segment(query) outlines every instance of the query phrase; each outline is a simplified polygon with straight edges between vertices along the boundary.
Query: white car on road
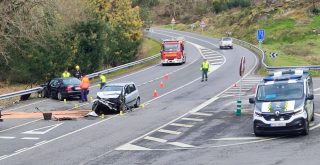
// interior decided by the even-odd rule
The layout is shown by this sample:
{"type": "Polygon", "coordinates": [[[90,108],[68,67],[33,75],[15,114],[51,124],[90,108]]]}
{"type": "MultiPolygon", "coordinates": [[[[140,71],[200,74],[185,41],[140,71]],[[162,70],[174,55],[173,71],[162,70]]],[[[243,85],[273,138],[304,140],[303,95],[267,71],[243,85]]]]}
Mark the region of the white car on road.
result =
{"type": "Polygon", "coordinates": [[[220,49],[227,48],[233,49],[233,41],[231,37],[223,37],[220,41],[220,49]]]}

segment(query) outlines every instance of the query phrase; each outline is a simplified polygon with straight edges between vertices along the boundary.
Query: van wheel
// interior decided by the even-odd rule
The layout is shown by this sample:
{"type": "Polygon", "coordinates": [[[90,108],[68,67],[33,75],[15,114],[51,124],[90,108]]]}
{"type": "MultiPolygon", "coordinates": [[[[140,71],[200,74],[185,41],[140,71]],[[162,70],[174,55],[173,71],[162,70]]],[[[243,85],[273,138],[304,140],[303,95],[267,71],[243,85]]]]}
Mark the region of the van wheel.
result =
{"type": "Polygon", "coordinates": [[[140,98],[138,97],[136,101],[136,105],[135,103],[134,107],[137,108],[140,106],[140,98]]]}
{"type": "Polygon", "coordinates": [[[304,127],[304,131],[303,129],[302,135],[308,135],[309,133],[309,123],[307,118],[305,121],[304,127]]]}
{"type": "Polygon", "coordinates": [[[253,126],[254,133],[256,137],[258,137],[262,136],[262,134],[257,132],[256,130],[255,123],[253,126]]]}

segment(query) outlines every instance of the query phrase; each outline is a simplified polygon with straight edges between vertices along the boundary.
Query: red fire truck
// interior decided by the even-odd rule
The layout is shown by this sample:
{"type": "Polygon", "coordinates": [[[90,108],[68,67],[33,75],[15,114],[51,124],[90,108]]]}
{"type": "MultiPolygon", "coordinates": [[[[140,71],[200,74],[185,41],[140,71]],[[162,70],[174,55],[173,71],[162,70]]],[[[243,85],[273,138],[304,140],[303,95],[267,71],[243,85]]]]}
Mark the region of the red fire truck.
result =
{"type": "Polygon", "coordinates": [[[186,55],[184,51],[184,43],[185,43],[184,39],[180,37],[180,38],[164,40],[162,43],[161,54],[161,61],[162,65],[164,65],[174,63],[182,64],[186,62],[186,55]]]}

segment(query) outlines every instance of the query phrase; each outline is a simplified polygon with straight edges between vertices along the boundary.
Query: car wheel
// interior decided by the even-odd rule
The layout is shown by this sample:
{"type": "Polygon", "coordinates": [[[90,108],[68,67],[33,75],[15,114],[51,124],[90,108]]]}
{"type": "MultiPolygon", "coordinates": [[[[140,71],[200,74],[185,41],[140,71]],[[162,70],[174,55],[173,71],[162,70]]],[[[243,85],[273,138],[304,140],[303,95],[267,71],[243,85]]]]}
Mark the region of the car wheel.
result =
{"type": "Polygon", "coordinates": [[[41,92],[41,97],[43,98],[47,98],[48,96],[48,92],[46,88],[44,88],[41,92]]]}
{"type": "Polygon", "coordinates": [[[134,106],[136,108],[138,108],[140,105],[140,97],[138,97],[134,106]]]}
{"type": "Polygon", "coordinates": [[[308,135],[309,133],[309,123],[307,118],[305,121],[304,128],[303,132],[302,130],[302,135],[308,135]]]}
{"type": "Polygon", "coordinates": [[[64,99],[64,97],[63,97],[61,92],[58,92],[57,97],[58,100],[63,101],[64,99]]]}
{"type": "Polygon", "coordinates": [[[220,49],[223,49],[222,45],[221,47],[220,45],[220,49]]]}
{"type": "Polygon", "coordinates": [[[233,46],[230,46],[230,49],[233,49],[233,46]]]}

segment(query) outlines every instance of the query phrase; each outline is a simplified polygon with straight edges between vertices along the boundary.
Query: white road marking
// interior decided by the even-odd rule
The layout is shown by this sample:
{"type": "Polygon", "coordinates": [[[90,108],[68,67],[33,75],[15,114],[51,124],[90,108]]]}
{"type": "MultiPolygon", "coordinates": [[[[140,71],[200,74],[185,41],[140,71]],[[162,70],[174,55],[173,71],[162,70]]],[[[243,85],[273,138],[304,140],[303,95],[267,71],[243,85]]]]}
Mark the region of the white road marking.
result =
{"type": "Polygon", "coordinates": [[[313,114],[320,117],[320,114],[316,113],[313,114]]]}
{"type": "MultiPolygon", "coordinates": [[[[14,152],[16,153],[20,153],[25,151],[29,149],[27,148],[24,148],[20,149],[14,152]]],[[[10,155],[9,154],[9,156],[10,156],[10,155]]]]}
{"type": "Polygon", "coordinates": [[[205,116],[212,116],[212,114],[200,112],[191,112],[190,114],[194,115],[205,116]]]}
{"type": "Polygon", "coordinates": [[[181,134],[181,132],[169,130],[163,129],[159,129],[158,132],[160,132],[170,134],[177,135],[181,134]]]}
{"type": "Polygon", "coordinates": [[[149,150],[151,149],[147,148],[135,145],[128,143],[126,144],[125,144],[115,149],[116,150],[135,150],[140,151],[138,150],[144,151],[145,150],[149,150]]]}
{"type": "Polygon", "coordinates": [[[144,139],[153,141],[162,143],[166,143],[167,141],[167,140],[159,138],[149,136],[145,136],[147,137],[144,137],[144,139]]]}
{"type": "Polygon", "coordinates": [[[44,134],[54,129],[63,124],[64,123],[58,123],[60,124],[56,124],[43,127],[35,129],[28,131],[22,133],[24,134],[44,134]]]}
{"type": "Polygon", "coordinates": [[[0,139],[15,139],[17,137],[4,136],[0,136],[0,139]]]}
{"type": "Polygon", "coordinates": [[[223,61],[223,59],[209,59],[211,60],[207,60],[211,63],[212,61],[212,63],[217,62],[223,61]]]}
{"type": "Polygon", "coordinates": [[[197,121],[198,122],[203,121],[203,119],[191,118],[181,118],[181,120],[193,121],[197,121]]]}
{"type": "Polygon", "coordinates": [[[212,98],[204,102],[195,108],[190,111],[189,113],[193,113],[197,112],[207,106],[219,98],[217,97],[212,97],[212,98]]]}
{"type": "Polygon", "coordinates": [[[225,138],[215,139],[211,139],[209,140],[218,141],[231,141],[246,140],[255,140],[264,139],[266,138],[258,137],[237,137],[233,138],[225,138]]]}
{"type": "Polygon", "coordinates": [[[320,123],[310,128],[310,130],[316,129],[316,128],[320,127],[320,123]]]}
{"type": "Polygon", "coordinates": [[[39,142],[35,144],[35,146],[40,145],[41,145],[47,141],[45,140],[40,142],[39,142]]]}
{"type": "Polygon", "coordinates": [[[187,124],[173,123],[169,124],[173,126],[184,127],[189,128],[193,127],[193,125],[187,124]]]}
{"type": "Polygon", "coordinates": [[[41,120],[43,119],[37,119],[26,123],[24,123],[20,125],[15,126],[4,130],[0,131],[0,133],[3,132],[16,128],[27,125],[28,124],[41,120]]]}
{"type": "Polygon", "coordinates": [[[189,148],[195,147],[195,146],[183,143],[179,142],[168,142],[167,144],[178,146],[178,147],[189,148]]]}
{"type": "Polygon", "coordinates": [[[313,90],[316,91],[320,90],[320,88],[316,88],[316,89],[313,90]]]}
{"type": "Polygon", "coordinates": [[[63,138],[65,137],[76,133],[89,128],[99,124],[107,121],[114,118],[115,117],[120,115],[116,115],[111,117],[97,122],[89,125],[68,133],[52,139],[44,142],[38,145],[35,145],[20,152],[18,152],[11,154],[6,157],[2,158],[0,158],[0,160],[4,160],[4,159],[12,157],[26,151],[28,151],[38,147],[49,143],[63,138]]]}
{"type": "Polygon", "coordinates": [[[24,140],[39,140],[41,138],[35,137],[24,137],[20,139],[24,140]]]}
{"type": "Polygon", "coordinates": [[[206,56],[206,59],[210,60],[213,59],[221,59],[223,57],[219,56],[206,56]]]}
{"type": "Polygon", "coordinates": [[[8,157],[8,155],[2,155],[0,158],[0,159],[4,159],[8,157]]]}

